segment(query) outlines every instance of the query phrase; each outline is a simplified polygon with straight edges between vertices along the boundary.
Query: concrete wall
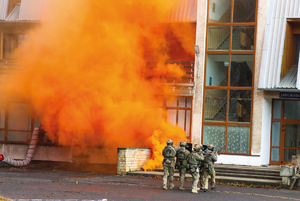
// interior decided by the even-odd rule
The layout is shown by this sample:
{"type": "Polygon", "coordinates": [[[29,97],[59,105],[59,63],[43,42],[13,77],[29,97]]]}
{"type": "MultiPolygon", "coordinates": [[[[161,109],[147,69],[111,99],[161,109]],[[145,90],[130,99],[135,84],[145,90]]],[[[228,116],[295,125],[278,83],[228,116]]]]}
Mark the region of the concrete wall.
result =
{"type": "MultiPolygon", "coordinates": [[[[63,162],[67,162],[71,161],[72,157],[72,152],[70,148],[69,147],[55,146],[42,146],[38,145],[35,150],[32,160],[49,161],[63,162]]],[[[7,157],[9,157],[13,159],[25,159],[28,149],[29,145],[19,144],[0,144],[0,150],[1,150],[0,154],[2,154],[7,157]]]]}
{"type": "Polygon", "coordinates": [[[117,170],[117,174],[124,175],[122,174],[126,174],[126,172],[142,170],[140,169],[145,165],[146,161],[150,158],[150,149],[144,148],[118,148],[118,155],[117,170]]]}
{"type": "Polygon", "coordinates": [[[195,84],[194,91],[193,108],[192,131],[192,137],[191,142],[194,144],[200,144],[201,140],[202,124],[202,119],[203,97],[203,90],[204,76],[205,52],[206,30],[206,22],[207,4],[207,0],[198,0],[197,16],[196,35],[196,43],[199,47],[200,53],[198,57],[196,55],[195,62],[195,84]]]}
{"type": "MultiPolygon", "coordinates": [[[[63,146],[57,146],[37,145],[32,160],[41,161],[66,162],[98,164],[117,164],[117,148],[88,148],[72,147],[74,148],[63,146]]],[[[13,159],[25,159],[28,149],[29,145],[19,144],[0,144],[0,154],[13,159]]]]}
{"type": "Polygon", "coordinates": [[[261,148],[263,130],[262,125],[263,116],[262,113],[263,109],[264,91],[257,90],[259,81],[260,67],[261,65],[263,48],[265,27],[267,22],[267,20],[269,1],[267,0],[258,0],[257,20],[256,37],[255,62],[254,81],[253,104],[252,127],[252,146],[251,155],[260,155],[262,152],[261,148]]]}

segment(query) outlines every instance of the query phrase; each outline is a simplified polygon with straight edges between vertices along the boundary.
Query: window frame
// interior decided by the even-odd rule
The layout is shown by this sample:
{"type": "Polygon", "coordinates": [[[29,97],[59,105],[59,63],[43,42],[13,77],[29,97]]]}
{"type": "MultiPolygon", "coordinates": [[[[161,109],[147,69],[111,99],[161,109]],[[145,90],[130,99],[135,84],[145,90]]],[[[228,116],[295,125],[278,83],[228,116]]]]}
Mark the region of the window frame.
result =
{"type": "Polygon", "coordinates": [[[229,155],[251,155],[252,145],[252,129],[253,103],[254,86],[255,64],[256,41],[257,23],[257,18],[258,0],[256,0],[255,17],[255,22],[233,22],[233,18],[234,0],[231,0],[231,18],[230,23],[209,23],[209,7],[210,3],[208,3],[207,10],[206,33],[205,61],[204,70],[204,86],[203,95],[202,130],[201,141],[203,144],[204,138],[204,125],[213,125],[224,126],[226,127],[225,132],[225,151],[221,152],[229,155]],[[252,82],[252,86],[230,86],[230,79],[231,59],[231,55],[253,55],[253,61],[252,82]],[[222,122],[216,121],[204,121],[205,101],[206,94],[206,89],[225,90],[227,91],[226,121],[222,122]],[[206,86],[207,56],[211,54],[217,54],[228,55],[229,57],[228,75],[227,86],[206,86]],[[247,91],[245,90],[251,91],[251,101],[250,122],[230,122],[228,117],[229,113],[230,92],[234,90],[240,90],[247,91]],[[245,126],[250,127],[249,145],[249,149],[248,153],[237,153],[227,152],[228,127],[229,126],[245,126]],[[229,46],[229,50],[208,50],[208,28],[212,26],[223,27],[230,27],[229,46]],[[254,27],[254,40],[253,49],[249,50],[232,50],[232,37],[233,33],[232,32],[234,27],[247,27],[250,26],[254,27]]]}

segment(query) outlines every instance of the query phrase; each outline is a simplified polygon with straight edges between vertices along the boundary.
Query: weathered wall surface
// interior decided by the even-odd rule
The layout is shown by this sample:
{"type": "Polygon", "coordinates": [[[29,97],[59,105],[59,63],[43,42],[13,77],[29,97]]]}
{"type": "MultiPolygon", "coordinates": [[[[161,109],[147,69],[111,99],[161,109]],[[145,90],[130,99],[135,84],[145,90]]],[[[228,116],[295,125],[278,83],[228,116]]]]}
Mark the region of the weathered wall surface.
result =
{"type": "Polygon", "coordinates": [[[126,172],[135,171],[141,170],[141,169],[149,158],[150,158],[150,149],[144,148],[118,148],[118,157],[117,170],[117,174],[126,174],[126,172]]]}

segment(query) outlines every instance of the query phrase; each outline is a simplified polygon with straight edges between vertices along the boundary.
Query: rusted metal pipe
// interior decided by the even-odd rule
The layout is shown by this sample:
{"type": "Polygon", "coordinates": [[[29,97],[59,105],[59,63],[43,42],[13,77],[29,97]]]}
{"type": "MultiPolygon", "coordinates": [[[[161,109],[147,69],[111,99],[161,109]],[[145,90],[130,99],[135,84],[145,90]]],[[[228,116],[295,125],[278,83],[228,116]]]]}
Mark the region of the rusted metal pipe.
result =
{"type": "Polygon", "coordinates": [[[26,158],[23,160],[18,160],[12,159],[1,154],[0,157],[0,161],[1,161],[10,165],[15,166],[25,166],[29,164],[30,163],[34,153],[38,139],[39,133],[39,128],[37,127],[35,127],[33,131],[32,138],[31,136],[31,140],[27,153],[26,158]]]}

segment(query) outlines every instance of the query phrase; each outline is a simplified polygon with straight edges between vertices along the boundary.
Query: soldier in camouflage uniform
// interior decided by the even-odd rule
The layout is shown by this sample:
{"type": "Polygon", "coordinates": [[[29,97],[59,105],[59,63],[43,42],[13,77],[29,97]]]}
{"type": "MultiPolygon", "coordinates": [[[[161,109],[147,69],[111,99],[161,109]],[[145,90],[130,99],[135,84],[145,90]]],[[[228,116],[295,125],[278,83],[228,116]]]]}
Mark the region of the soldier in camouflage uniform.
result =
{"type": "Polygon", "coordinates": [[[213,144],[209,144],[207,149],[204,152],[204,157],[202,174],[201,187],[204,191],[205,192],[207,192],[208,186],[208,180],[209,174],[211,177],[211,189],[215,189],[216,188],[215,179],[215,174],[216,176],[214,169],[214,162],[216,162],[218,158],[217,154],[214,152],[214,148],[213,144]]]}
{"type": "Polygon", "coordinates": [[[193,179],[192,190],[191,192],[194,193],[198,193],[198,190],[197,185],[199,181],[199,167],[200,161],[204,160],[204,158],[202,154],[198,152],[200,152],[201,147],[200,145],[196,145],[196,146],[192,152],[188,155],[188,164],[190,171],[191,174],[193,179]]]}
{"type": "Polygon", "coordinates": [[[169,189],[167,187],[167,180],[169,176],[169,188],[172,189],[174,188],[173,179],[174,181],[173,174],[174,176],[175,165],[175,161],[176,151],[173,146],[173,142],[172,140],[168,140],[167,142],[167,146],[163,149],[162,154],[164,157],[164,159],[162,163],[163,165],[164,174],[163,179],[163,189],[165,190],[169,189]]]}
{"type": "Polygon", "coordinates": [[[185,176],[187,169],[187,156],[191,153],[187,150],[186,149],[187,143],[185,142],[181,142],[180,144],[180,148],[181,149],[177,150],[176,157],[176,167],[179,171],[179,189],[182,190],[186,190],[183,187],[184,179],[185,181],[185,176]]]}

